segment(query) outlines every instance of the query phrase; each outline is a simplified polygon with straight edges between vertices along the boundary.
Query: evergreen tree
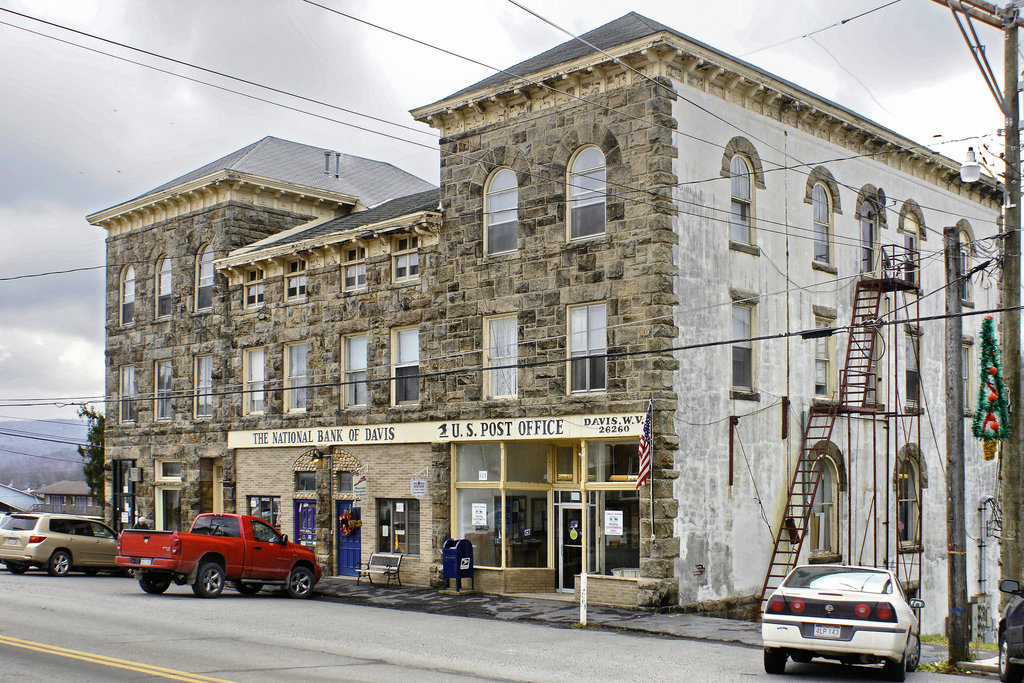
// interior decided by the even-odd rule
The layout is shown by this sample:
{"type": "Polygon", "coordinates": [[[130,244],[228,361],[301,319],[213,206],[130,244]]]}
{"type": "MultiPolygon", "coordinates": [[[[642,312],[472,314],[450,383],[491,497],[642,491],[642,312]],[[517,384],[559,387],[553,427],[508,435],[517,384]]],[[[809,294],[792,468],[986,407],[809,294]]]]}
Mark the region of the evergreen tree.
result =
{"type": "Polygon", "coordinates": [[[88,423],[87,445],[78,447],[78,452],[84,460],[83,465],[83,472],[91,492],[101,507],[105,504],[104,485],[104,439],[105,415],[87,406],[83,406],[78,412],[79,417],[86,418],[88,423]]]}
{"type": "Polygon", "coordinates": [[[1009,436],[1009,424],[1006,391],[1003,383],[1001,365],[994,329],[994,322],[992,316],[986,316],[981,326],[980,335],[981,340],[979,358],[980,375],[977,398],[977,407],[972,423],[972,434],[983,441],[984,456],[987,461],[994,458],[998,441],[1009,436]]]}

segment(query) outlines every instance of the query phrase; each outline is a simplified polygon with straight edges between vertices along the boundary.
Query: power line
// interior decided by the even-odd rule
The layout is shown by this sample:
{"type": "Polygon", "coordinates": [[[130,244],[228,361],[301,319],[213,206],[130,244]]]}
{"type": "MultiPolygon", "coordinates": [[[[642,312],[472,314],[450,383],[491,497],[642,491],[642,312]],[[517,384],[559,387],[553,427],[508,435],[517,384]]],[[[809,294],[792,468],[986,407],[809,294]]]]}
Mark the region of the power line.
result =
{"type": "Polygon", "coordinates": [[[48,456],[18,451],[1,447],[0,446],[0,451],[17,455],[66,463],[71,464],[82,464],[82,461],[70,460],[48,456]]]}
{"type": "Polygon", "coordinates": [[[850,17],[800,35],[791,37],[775,43],[761,47],[738,56],[744,58],[762,51],[768,50],[796,40],[807,38],[835,27],[840,26],[900,2],[902,0],[892,0],[892,1],[850,17]]]}

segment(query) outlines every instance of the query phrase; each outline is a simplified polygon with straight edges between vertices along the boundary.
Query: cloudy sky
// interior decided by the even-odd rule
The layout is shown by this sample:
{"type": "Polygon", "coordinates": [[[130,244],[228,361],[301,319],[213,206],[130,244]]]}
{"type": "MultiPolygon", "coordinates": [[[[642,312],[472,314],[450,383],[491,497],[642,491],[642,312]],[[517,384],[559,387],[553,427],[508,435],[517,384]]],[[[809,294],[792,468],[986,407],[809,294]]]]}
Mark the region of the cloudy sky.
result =
{"type": "MultiPolygon", "coordinates": [[[[74,417],[75,403],[100,399],[103,391],[103,230],[88,225],[83,216],[119,203],[267,135],[391,162],[435,184],[439,178],[435,135],[409,118],[408,110],[441,98],[494,72],[300,0],[0,0],[0,236],[0,417],[74,417]],[[399,128],[264,91],[111,45],[61,26],[415,128],[399,128]],[[304,110],[289,110],[179,77],[185,76],[304,110]],[[358,130],[345,122],[387,133],[401,140],[358,130]],[[76,268],[70,273],[28,276],[76,268]]],[[[978,135],[998,154],[1001,119],[948,9],[927,0],[716,0],[639,1],[628,4],[593,0],[517,0],[572,33],[580,34],[634,10],[831,99],[959,161],[968,142],[949,142],[978,135]],[[813,32],[876,8],[881,9],[807,37],[813,32]]],[[[569,39],[508,0],[376,1],[316,0],[320,4],[494,67],[506,67],[569,39]]],[[[977,25],[996,73],[1002,74],[1002,32],[977,25]]]]}

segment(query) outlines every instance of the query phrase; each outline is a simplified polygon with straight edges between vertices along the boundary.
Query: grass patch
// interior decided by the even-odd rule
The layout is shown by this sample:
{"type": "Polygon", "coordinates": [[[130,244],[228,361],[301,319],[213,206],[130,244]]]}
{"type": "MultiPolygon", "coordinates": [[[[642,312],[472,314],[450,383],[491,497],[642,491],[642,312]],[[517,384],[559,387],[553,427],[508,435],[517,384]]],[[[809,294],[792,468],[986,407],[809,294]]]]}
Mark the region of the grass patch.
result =
{"type": "MultiPolygon", "coordinates": [[[[993,651],[998,651],[998,644],[993,642],[972,641],[969,645],[970,650],[993,651]]],[[[927,643],[948,646],[948,637],[939,635],[921,635],[920,639],[922,643],[927,643]]]]}

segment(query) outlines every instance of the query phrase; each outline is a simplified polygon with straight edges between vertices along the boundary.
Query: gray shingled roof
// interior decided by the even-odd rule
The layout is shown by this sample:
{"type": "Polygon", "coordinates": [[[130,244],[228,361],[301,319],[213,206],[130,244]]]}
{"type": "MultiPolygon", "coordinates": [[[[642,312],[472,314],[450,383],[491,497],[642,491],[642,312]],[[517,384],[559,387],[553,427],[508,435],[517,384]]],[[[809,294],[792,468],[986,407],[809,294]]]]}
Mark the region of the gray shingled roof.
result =
{"type": "Polygon", "coordinates": [[[390,164],[347,154],[341,154],[339,166],[339,178],[335,179],[335,159],[332,153],[329,175],[324,173],[324,148],[316,147],[268,136],[256,142],[161,185],[134,199],[140,199],[222,170],[229,170],[288,182],[331,192],[357,196],[363,205],[370,207],[392,199],[433,188],[431,184],[390,164]]]}
{"type": "Polygon", "coordinates": [[[91,495],[89,486],[87,482],[83,481],[62,480],[53,484],[45,486],[35,490],[35,493],[43,495],[69,495],[86,496],[91,495]]]}
{"type": "MultiPolygon", "coordinates": [[[[416,109],[428,109],[441,102],[523,79],[523,78],[596,53],[579,39],[584,40],[603,51],[610,51],[614,48],[659,33],[666,32],[709,52],[750,69],[812,99],[826,102],[856,119],[871,121],[855,111],[820,96],[802,87],[658,22],[633,11],[582,35],[508,68],[431,104],[416,109]]],[[[897,137],[908,139],[897,133],[872,121],[873,125],[897,137]]]]}
{"type": "Polygon", "coordinates": [[[307,229],[293,232],[276,238],[272,237],[258,243],[252,251],[281,246],[323,236],[333,235],[369,225],[424,211],[439,211],[439,189],[432,189],[392,200],[369,210],[360,211],[314,225],[307,229]]]}
{"type": "MultiPolygon", "coordinates": [[[[573,39],[508,68],[444,98],[439,102],[516,80],[516,76],[526,76],[594,53],[594,50],[579,40],[573,39]]],[[[634,12],[630,13],[580,36],[584,40],[605,51],[612,48],[656,33],[667,32],[677,35],[697,44],[702,44],[666,26],[634,12]]]]}

